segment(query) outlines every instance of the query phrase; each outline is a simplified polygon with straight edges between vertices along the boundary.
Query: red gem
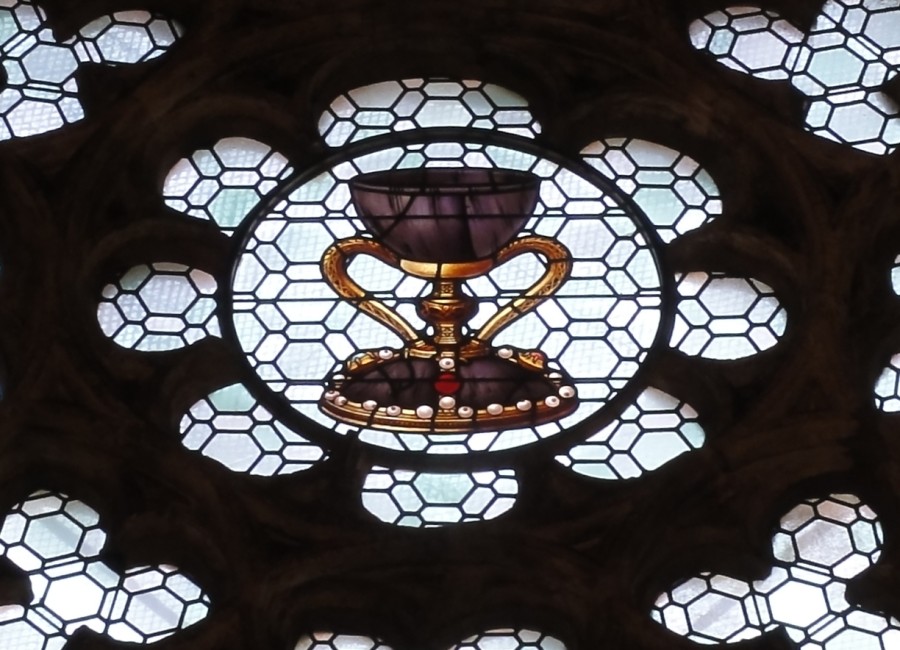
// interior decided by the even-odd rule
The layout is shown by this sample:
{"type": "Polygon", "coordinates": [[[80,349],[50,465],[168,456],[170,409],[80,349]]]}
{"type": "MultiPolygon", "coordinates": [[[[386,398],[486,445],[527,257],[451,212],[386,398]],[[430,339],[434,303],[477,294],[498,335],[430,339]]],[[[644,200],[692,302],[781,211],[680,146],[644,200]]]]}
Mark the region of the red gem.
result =
{"type": "Polygon", "coordinates": [[[437,392],[442,395],[451,395],[457,393],[461,387],[461,383],[456,375],[452,373],[441,373],[434,383],[434,387],[437,392]]]}

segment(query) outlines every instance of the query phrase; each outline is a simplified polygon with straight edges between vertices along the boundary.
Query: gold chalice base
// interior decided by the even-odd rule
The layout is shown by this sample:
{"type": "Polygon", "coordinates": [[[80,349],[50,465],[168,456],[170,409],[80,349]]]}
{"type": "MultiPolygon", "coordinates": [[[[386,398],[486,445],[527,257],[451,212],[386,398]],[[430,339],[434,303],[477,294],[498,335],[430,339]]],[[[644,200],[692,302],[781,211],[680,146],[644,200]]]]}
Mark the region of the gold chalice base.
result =
{"type": "Polygon", "coordinates": [[[501,348],[473,359],[463,359],[448,367],[446,358],[421,359],[405,350],[382,350],[365,352],[345,364],[345,373],[333,376],[319,403],[320,410],[336,420],[356,426],[407,433],[470,433],[533,426],[558,420],[572,413],[579,406],[576,391],[570,379],[560,372],[546,369],[543,365],[543,355],[537,352],[501,348]],[[500,394],[514,399],[503,399],[500,394]]]}

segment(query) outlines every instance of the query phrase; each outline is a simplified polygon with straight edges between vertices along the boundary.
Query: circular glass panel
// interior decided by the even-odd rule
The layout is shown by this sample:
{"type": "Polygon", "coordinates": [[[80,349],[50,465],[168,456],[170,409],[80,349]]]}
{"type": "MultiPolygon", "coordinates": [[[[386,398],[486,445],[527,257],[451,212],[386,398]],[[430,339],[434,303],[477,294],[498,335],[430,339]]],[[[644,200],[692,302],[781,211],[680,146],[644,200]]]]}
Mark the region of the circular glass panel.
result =
{"type": "MultiPolygon", "coordinates": [[[[235,334],[250,366],[273,397],[289,404],[302,419],[343,436],[352,431],[366,444],[404,451],[439,454],[500,451],[534,443],[592,419],[634,378],[660,333],[663,309],[662,277],[648,236],[635,208],[586,172],[536,153],[533,144],[493,144],[472,140],[387,145],[360,155],[349,152],[322,173],[298,177],[277,202],[266,206],[251,222],[233,272],[232,313],[235,334]],[[527,250],[505,257],[502,249],[478,270],[459,280],[459,292],[472,306],[460,328],[464,337],[476,337],[509,304],[513,315],[483,341],[492,361],[513,355],[526,361],[536,359],[553,390],[539,401],[545,412],[541,418],[500,418],[493,428],[487,414],[495,404],[476,406],[474,416],[454,397],[451,416],[479,422],[468,430],[465,424],[441,430],[438,414],[420,410],[422,430],[411,431],[407,425],[392,428],[388,416],[370,426],[330,411],[324,395],[334,403],[334,378],[347,373],[350,360],[415,357],[410,337],[362,304],[378,302],[425,341],[434,339],[436,326],[423,320],[423,303],[435,290],[438,280],[387,255],[359,254],[344,257],[346,276],[365,293],[355,300],[339,296],[322,260],[327,251],[354,238],[378,241],[358,216],[348,181],[360,175],[391,170],[446,167],[512,170],[531,173],[540,180],[535,206],[508,246],[526,238],[548,240],[565,254],[566,278],[527,307],[520,301],[548,271],[555,254],[527,250]],[[550,407],[569,398],[569,407],[553,416],[550,407]]],[[[500,406],[537,413],[537,401],[521,398],[500,406]]],[[[455,383],[445,378],[440,390],[451,393],[455,383]]],[[[386,412],[373,401],[366,406],[372,413],[386,412]]]]}

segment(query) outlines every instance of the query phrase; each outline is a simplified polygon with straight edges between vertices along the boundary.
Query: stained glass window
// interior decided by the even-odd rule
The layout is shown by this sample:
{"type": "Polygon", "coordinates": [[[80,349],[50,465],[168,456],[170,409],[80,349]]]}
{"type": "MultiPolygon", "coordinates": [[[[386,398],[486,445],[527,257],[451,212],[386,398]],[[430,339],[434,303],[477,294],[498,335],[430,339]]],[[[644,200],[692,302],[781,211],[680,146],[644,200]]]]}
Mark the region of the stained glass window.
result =
{"type": "Polygon", "coordinates": [[[359,491],[361,505],[380,522],[412,528],[491,520],[514,510],[521,487],[517,466],[530,446],[560,437],[556,460],[579,474],[604,481],[635,478],[705,444],[702,418],[688,403],[651,385],[645,378],[658,351],[668,345],[686,355],[725,360],[751,356],[773,347],[785,332],[786,313],[772,288],[754,279],[709,272],[677,273],[661,262],[665,246],[719,217],[723,207],[714,178],[688,155],[643,139],[612,139],[590,143],[575,157],[565,157],[532,142],[542,132],[524,97],[497,85],[472,80],[406,79],[352,89],[333,101],[317,122],[322,138],[338,152],[322,164],[298,168],[270,145],[246,138],[225,138],[180,160],[167,175],[161,192],[168,208],[212,223],[237,242],[229,276],[217,277],[184,265],[156,262],[136,266],[104,289],[97,316],[104,333],[118,344],[141,352],[179,348],[208,336],[220,336],[248,371],[248,380],[219,389],[194,404],[181,420],[182,445],[240,473],[275,477],[307,470],[326,460],[329,449],[363,446],[372,462],[359,491]]]}
{"type": "Polygon", "coordinates": [[[900,643],[892,589],[900,370],[897,341],[898,239],[894,207],[899,0],[836,0],[760,7],[671,3],[655,14],[613,3],[416,2],[400,14],[363,0],[349,13],[321,3],[181,2],[112,13],[52,0],[0,0],[0,139],[4,148],[0,171],[0,356],[9,361],[8,392],[0,403],[0,511],[8,513],[0,530],[0,643],[29,650],[128,643],[203,648],[530,650],[731,644],[888,650],[900,643]]]}

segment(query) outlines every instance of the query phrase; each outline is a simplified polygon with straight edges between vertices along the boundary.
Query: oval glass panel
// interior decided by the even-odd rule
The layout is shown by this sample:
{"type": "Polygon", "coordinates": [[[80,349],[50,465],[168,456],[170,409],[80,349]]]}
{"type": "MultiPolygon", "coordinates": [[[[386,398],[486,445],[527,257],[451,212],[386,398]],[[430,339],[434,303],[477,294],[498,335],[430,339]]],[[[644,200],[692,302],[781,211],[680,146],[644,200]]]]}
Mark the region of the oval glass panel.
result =
{"type": "MultiPolygon", "coordinates": [[[[237,261],[232,284],[233,333],[265,389],[309,420],[343,435],[358,430],[361,441],[386,448],[429,453],[456,454],[514,448],[547,438],[594,416],[634,378],[659,334],[662,310],[662,280],[644,224],[614,191],[554,160],[519,149],[480,142],[445,141],[389,147],[345,158],[316,176],[299,180],[288,196],[256,216],[237,261]],[[457,280],[453,300],[468,305],[459,330],[461,353],[455,366],[419,363],[420,347],[437,346],[440,323],[428,314],[444,286],[420,264],[398,260],[398,244],[383,233],[378,244],[378,218],[360,218],[351,195],[351,180],[364,173],[424,169],[432,183],[434,167],[490,171],[488,183],[520,173],[536,178],[537,188],[531,207],[504,239],[490,240],[494,251],[457,267],[440,261],[441,254],[459,257],[460,247],[446,213],[426,243],[416,240],[447,283],[462,265],[467,275],[457,280]],[[354,412],[336,387],[355,367],[387,360],[403,361],[408,385],[433,386],[434,403],[372,392],[372,399],[357,398],[354,412]],[[466,357],[465,346],[482,345],[490,363],[466,357]],[[525,366],[540,368],[540,376],[525,374],[525,366]],[[329,255],[341,258],[329,267],[329,255]]],[[[463,223],[473,240],[486,241],[473,218],[463,223]]],[[[433,188],[420,191],[433,198],[433,188]]]]}

